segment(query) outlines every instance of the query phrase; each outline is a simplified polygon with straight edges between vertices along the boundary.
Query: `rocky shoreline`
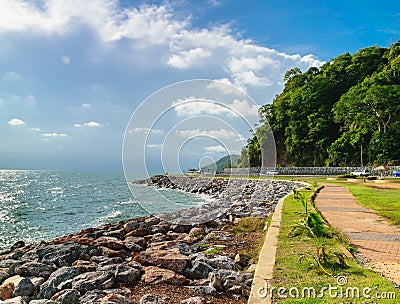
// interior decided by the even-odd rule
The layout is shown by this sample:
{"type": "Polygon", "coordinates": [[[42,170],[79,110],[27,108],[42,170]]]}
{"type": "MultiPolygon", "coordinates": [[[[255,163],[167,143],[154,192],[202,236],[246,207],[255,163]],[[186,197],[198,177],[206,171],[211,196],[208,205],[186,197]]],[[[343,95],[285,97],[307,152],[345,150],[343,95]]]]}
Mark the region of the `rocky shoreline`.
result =
{"type": "Polygon", "coordinates": [[[91,228],[48,241],[30,245],[18,242],[8,251],[0,253],[0,303],[60,303],[64,304],[83,303],[188,303],[245,303],[250,291],[253,278],[251,260],[243,254],[234,250],[240,245],[239,239],[225,228],[247,217],[267,218],[274,209],[278,199],[302,185],[296,182],[268,181],[155,176],[147,180],[138,182],[152,187],[178,189],[193,193],[208,195],[213,200],[200,206],[158,216],[149,216],[91,228]],[[229,254],[221,254],[225,251],[212,246],[219,242],[233,247],[229,254]],[[183,217],[193,219],[197,224],[179,221],[183,217]],[[173,292],[170,296],[163,296],[163,289],[173,292]]]}

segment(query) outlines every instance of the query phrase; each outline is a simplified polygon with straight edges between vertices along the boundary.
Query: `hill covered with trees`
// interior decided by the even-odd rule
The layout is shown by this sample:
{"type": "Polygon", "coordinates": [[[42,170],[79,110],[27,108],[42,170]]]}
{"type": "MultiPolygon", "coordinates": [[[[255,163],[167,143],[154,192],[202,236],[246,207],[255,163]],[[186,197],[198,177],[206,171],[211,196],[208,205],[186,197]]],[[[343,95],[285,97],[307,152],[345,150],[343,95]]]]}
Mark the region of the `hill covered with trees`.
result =
{"type": "Polygon", "coordinates": [[[318,68],[313,67],[304,73],[298,68],[290,69],[284,76],[285,85],[282,93],[276,96],[272,103],[262,106],[259,111],[260,125],[242,152],[240,165],[261,166],[261,153],[275,153],[268,150],[266,138],[273,132],[276,144],[277,166],[359,166],[362,146],[364,163],[369,165],[386,163],[396,165],[400,164],[400,41],[389,48],[374,46],[363,49],[353,54],[346,53],[337,57],[318,68]]]}

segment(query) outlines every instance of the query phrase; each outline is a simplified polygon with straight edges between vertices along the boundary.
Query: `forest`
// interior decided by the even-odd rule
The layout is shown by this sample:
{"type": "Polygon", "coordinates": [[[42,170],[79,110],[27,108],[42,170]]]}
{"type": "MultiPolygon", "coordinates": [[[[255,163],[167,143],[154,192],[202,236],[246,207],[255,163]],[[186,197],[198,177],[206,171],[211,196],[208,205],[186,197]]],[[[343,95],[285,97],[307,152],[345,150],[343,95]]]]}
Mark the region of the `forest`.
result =
{"type": "Polygon", "coordinates": [[[252,167],[265,166],[266,155],[276,154],[276,166],[360,166],[361,152],[363,156],[364,165],[400,165],[400,41],[387,48],[375,46],[362,49],[353,54],[346,53],[335,58],[318,68],[312,67],[304,73],[298,68],[290,69],[284,76],[284,89],[272,102],[261,107],[259,111],[260,123],[242,151],[240,162],[241,167],[252,167]],[[269,141],[273,133],[276,148],[271,148],[269,141]]]}

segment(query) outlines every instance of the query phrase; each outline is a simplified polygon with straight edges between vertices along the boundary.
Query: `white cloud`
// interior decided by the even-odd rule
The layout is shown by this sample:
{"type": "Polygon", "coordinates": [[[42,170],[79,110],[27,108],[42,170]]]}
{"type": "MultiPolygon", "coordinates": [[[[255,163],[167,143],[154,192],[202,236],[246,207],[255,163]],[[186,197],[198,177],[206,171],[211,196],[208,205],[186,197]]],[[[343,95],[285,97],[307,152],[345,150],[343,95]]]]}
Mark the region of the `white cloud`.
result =
{"type": "Polygon", "coordinates": [[[208,100],[203,100],[193,97],[189,97],[184,99],[180,99],[173,103],[174,109],[179,116],[191,116],[204,114],[213,115],[221,115],[223,114],[231,116],[237,116],[241,115],[246,117],[250,115],[253,116],[257,116],[258,114],[259,105],[256,104],[244,99],[243,100],[235,99],[230,103],[218,103],[214,101],[208,100]]]}
{"type": "Polygon", "coordinates": [[[81,107],[87,109],[91,109],[92,107],[92,105],[88,103],[83,103],[82,102],[81,107]]]}
{"type": "MultiPolygon", "coordinates": [[[[58,0],[35,1],[9,0],[0,2],[0,32],[31,32],[44,35],[63,35],[69,32],[77,32],[82,26],[88,28],[100,38],[98,41],[108,46],[114,42],[124,40],[137,51],[143,50],[140,56],[154,56],[149,61],[175,68],[188,69],[194,66],[201,66],[208,70],[214,75],[218,75],[243,90],[253,87],[258,88],[269,88],[269,93],[274,95],[282,89],[282,77],[286,71],[294,67],[299,67],[304,70],[312,66],[318,67],[324,63],[311,54],[303,56],[296,54],[287,54],[268,47],[260,46],[254,42],[236,37],[229,25],[222,25],[209,28],[194,28],[189,19],[178,18],[173,8],[173,4],[166,3],[158,5],[142,5],[138,7],[126,7],[122,8],[117,0],[93,0],[89,1],[73,0],[66,1],[58,0]],[[148,48],[152,48],[152,52],[147,52],[148,48]]],[[[220,1],[214,0],[209,0],[211,5],[218,5],[220,1]]],[[[63,59],[63,63],[69,63],[69,57],[65,55],[63,59]]]]}
{"type": "Polygon", "coordinates": [[[61,61],[65,64],[69,64],[70,62],[70,57],[65,55],[64,54],[61,58],[61,61]]]}
{"type": "Polygon", "coordinates": [[[224,105],[211,100],[202,100],[199,98],[189,97],[184,99],[180,99],[172,103],[172,105],[177,114],[181,116],[190,116],[203,114],[218,115],[224,114],[228,114],[232,111],[224,105]]]}
{"type": "Polygon", "coordinates": [[[9,121],[8,122],[9,125],[14,126],[19,126],[27,124],[22,120],[17,118],[14,118],[9,121]]]}
{"type": "Polygon", "coordinates": [[[45,138],[52,138],[67,137],[68,135],[64,133],[45,133],[41,135],[45,138]]]}
{"type": "Polygon", "coordinates": [[[242,135],[230,130],[223,129],[215,130],[207,130],[193,129],[189,129],[187,130],[176,130],[177,135],[181,136],[182,137],[187,138],[199,136],[207,136],[219,139],[242,139],[243,137],[242,135]]]}
{"type": "Polygon", "coordinates": [[[39,128],[30,128],[29,131],[35,132],[39,132],[42,130],[39,128]]]}
{"type": "Polygon", "coordinates": [[[24,78],[21,75],[13,71],[9,71],[9,72],[4,73],[2,79],[8,81],[20,81],[24,78]]]}
{"type": "Polygon", "coordinates": [[[129,134],[140,133],[148,133],[150,132],[156,134],[161,134],[165,131],[158,129],[153,129],[142,127],[137,127],[139,128],[134,128],[128,131],[129,134]]]}
{"type": "Polygon", "coordinates": [[[173,67],[182,69],[191,66],[195,65],[200,62],[203,59],[211,56],[211,52],[203,48],[201,48],[197,47],[186,51],[181,51],[169,57],[167,64],[173,67]]]}
{"type": "Polygon", "coordinates": [[[207,146],[206,145],[205,150],[207,154],[216,153],[220,153],[227,152],[226,148],[224,148],[224,147],[220,145],[215,145],[217,146],[207,146]]]}
{"type": "Polygon", "coordinates": [[[81,124],[74,124],[74,127],[80,128],[81,127],[101,127],[101,124],[97,122],[96,122],[93,121],[89,122],[81,124]]]}

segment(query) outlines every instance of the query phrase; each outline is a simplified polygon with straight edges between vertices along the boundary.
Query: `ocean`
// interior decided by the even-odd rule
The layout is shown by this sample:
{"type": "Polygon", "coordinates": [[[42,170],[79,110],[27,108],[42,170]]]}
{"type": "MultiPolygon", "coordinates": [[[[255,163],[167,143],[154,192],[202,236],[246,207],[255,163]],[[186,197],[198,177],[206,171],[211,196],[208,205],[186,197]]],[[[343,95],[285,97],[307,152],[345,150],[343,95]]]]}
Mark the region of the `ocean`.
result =
{"type": "MultiPolygon", "coordinates": [[[[140,202],[134,198],[129,189],[122,172],[117,173],[48,171],[0,170],[0,251],[8,248],[17,241],[22,240],[26,243],[31,243],[60,236],[65,234],[79,231],[86,228],[142,216],[150,214],[142,207],[151,204],[151,213],[157,213],[159,204],[159,212],[164,211],[163,205],[156,201],[151,201],[153,197],[148,186],[130,184],[129,188],[134,188],[135,197],[140,197],[140,202]],[[147,202],[143,203],[147,197],[147,202]]],[[[163,196],[174,202],[183,208],[203,203],[203,198],[176,190],[160,190],[163,196]]],[[[156,195],[154,200],[158,199],[156,195]]]]}

